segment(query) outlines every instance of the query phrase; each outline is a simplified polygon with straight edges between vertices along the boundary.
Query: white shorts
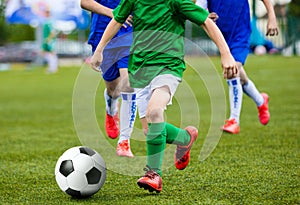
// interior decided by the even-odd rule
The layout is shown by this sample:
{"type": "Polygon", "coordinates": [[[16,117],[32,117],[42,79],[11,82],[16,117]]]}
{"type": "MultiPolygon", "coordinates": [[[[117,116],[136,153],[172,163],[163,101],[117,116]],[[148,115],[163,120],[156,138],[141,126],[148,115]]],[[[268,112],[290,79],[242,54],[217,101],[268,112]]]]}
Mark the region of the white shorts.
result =
{"type": "Polygon", "coordinates": [[[150,100],[153,90],[160,87],[167,86],[169,87],[169,90],[171,95],[170,100],[167,105],[171,105],[172,103],[172,99],[174,95],[181,80],[180,78],[175,76],[171,74],[164,74],[156,77],[151,81],[149,85],[148,85],[144,88],[135,88],[135,91],[137,95],[137,104],[139,111],[139,117],[142,118],[146,116],[146,112],[149,100],[150,100]]]}

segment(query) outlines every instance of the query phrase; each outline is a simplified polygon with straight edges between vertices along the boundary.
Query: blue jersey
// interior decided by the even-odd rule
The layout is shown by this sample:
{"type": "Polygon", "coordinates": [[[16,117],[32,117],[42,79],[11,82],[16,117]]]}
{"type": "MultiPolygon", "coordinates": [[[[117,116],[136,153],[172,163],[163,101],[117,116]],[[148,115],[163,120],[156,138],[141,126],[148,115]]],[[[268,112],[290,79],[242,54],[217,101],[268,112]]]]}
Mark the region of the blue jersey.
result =
{"type": "Polygon", "coordinates": [[[250,42],[251,29],[250,18],[250,12],[248,0],[208,0],[208,8],[209,12],[213,12],[217,13],[219,17],[216,23],[221,31],[230,49],[235,60],[241,62],[243,65],[249,52],[250,42]]]}
{"type": "MultiPolygon", "coordinates": [[[[107,26],[111,19],[112,18],[103,15],[95,14],[97,13],[92,13],[91,20],[90,32],[88,40],[88,44],[92,45],[94,51],[98,44],[107,26]]],[[[126,27],[128,28],[121,27],[121,28],[114,38],[106,47],[106,49],[119,47],[130,46],[132,42],[132,27],[128,26],[126,27]]],[[[121,0],[94,0],[97,2],[106,7],[113,9],[117,7],[120,1],[121,0]]]]}

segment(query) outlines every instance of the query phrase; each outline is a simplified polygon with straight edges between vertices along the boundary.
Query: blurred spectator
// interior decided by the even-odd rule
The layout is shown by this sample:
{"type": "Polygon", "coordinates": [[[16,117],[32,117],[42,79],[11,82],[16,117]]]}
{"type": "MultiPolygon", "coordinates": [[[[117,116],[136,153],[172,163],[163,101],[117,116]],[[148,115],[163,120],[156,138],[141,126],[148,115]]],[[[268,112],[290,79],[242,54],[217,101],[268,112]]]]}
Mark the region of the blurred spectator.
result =
{"type": "Polygon", "coordinates": [[[50,17],[51,15],[50,11],[48,8],[45,12],[46,18],[47,18],[46,22],[43,25],[43,30],[42,49],[42,54],[45,59],[47,62],[48,66],[47,73],[56,73],[58,70],[58,59],[57,55],[54,50],[55,43],[56,39],[56,33],[53,28],[52,22],[50,17]]]}
{"type": "Polygon", "coordinates": [[[251,52],[258,55],[262,55],[267,53],[272,54],[277,53],[279,52],[278,48],[276,48],[270,40],[266,39],[266,38],[263,34],[257,27],[256,22],[257,20],[254,16],[251,21],[252,33],[251,31],[250,42],[250,52],[251,52]]]}

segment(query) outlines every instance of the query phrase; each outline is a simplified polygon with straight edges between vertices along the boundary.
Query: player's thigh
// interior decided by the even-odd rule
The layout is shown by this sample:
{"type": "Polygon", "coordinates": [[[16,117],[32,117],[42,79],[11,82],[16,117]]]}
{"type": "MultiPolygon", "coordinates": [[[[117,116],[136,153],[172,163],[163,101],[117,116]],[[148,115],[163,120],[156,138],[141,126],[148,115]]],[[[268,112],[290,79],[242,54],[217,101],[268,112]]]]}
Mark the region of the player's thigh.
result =
{"type": "Polygon", "coordinates": [[[163,119],[163,112],[166,108],[166,106],[171,104],[172,102],[172,98],[174,95],[180,82],[180,79],[170,74],[164,74],[156,77],[151,81],[150,85],[152,92],[152,94],[149,101],[147,111],[147,117],[153,115],[154,115],[154,118],[157,117],[157,119],[163,119]]]}
{"type": "Polygon", "coordinates": [[[139,115],[140,118],[144,118],[146,116],[146,112],[148,105],[149,100],[151,96],[151,92],[150,86],[146,86],[148,87],[135,89],[137,103],[139,115]]]}
{"type": "Polygon", "coordinates": [[[116,52],[117,62],[116,63],[117,67],[119,70],[121,81],[122,91],[127,92],[132,92],[134,91],[130,86],[128,75],[128,66],[130,50],[130,47],[121,47],[117,49],[116,48],[116,52]]]}
{"type": "Polygon", "coordinates": [[[151,97],[148,104],[146,115],[148,122],[156,123],[165,121],[164,120],[164,118],[163,114],[167,104],[168,104],[169,101],[171,96],[169,88],[166,84],[165,86],[159,87],[153,90],[152,93],[151,97]]]}

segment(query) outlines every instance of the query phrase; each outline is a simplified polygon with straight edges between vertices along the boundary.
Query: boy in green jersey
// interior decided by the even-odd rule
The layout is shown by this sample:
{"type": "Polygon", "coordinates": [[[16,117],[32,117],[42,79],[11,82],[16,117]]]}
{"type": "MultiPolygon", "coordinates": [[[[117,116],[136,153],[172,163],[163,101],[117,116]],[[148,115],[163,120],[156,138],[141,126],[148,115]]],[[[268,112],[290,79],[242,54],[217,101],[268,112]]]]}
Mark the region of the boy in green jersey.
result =
{"type": "Polygon", "coordinates": [[[54,46],[56,41],[56,33],[53,27],[53,22],[51,19],[51,13],[49,9],[50,8],[46,8],[45,14],[46,18],[46,20],[44,24],[43,25],[42,47],[42,54],[43,56],[47,62],[48,66],[46,73],[53,74],[51,73],[56,73],[58,70],[58,58],[56,53],[55,52],[54,46]]]}
{"type": "Polygon", "coordinates": [[[134,29],[134,34],[128,68],[130,83],[132,87],[138,89],[143,88],[148,91],[149,98],[146,116],[149,128],[146,139],[147,157],[146,174],[137,181],[138,185],[142,188],[159,193],[162,189],[162,173],[161,169],[164,152],[167,143],[177,145],[174,159],[176,168],[180,170],[185,169],[189,162],[190,158],[190,150],[198,135],[198,131],[196,127],[189,126],[184,129],[180,129],[164,121],[164,111],[167,105],[171,104],[172,98],[181,80],[184,69],[185,71],[184,54],[184,43],[185,21],[189,20],[198,25],[202,25],[204,29],[218,47],[221,55],[221,59],[224,77],[229,78],[237,75],[237,69],[235,62],[223,37],[220,31],[212,20],[208,18],[208,12],[195,4],[189,0],[123,0],[114,11],[114,17],[109,24],[91,59],[91,66],[95,71],[101,63],[103,58],[102,54],[103,50],[131,13],[134,17],[133,27],[134,29]]]}

